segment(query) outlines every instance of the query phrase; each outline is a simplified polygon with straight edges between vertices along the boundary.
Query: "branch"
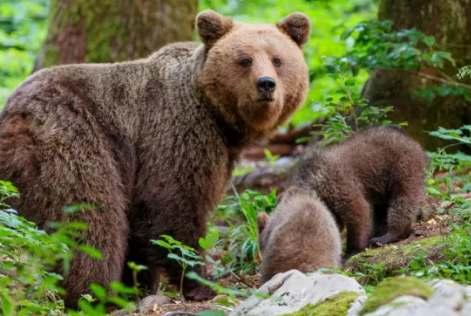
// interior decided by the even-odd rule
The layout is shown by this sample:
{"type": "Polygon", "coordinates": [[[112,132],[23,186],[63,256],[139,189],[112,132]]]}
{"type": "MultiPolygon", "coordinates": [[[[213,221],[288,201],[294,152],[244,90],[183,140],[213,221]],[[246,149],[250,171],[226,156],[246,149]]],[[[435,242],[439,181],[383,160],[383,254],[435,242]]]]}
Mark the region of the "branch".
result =
{"type": "Polygon", "coordinates": [[[456,82],[450,81],[437,77],[433,76],[420,72],[416,73],[416,75],[420,77],[421,77],[434,81],[442,83],[447,85],[459,87],[466,89],[471,91],[471,86],[469,85],[464,84],[456,82]]]}

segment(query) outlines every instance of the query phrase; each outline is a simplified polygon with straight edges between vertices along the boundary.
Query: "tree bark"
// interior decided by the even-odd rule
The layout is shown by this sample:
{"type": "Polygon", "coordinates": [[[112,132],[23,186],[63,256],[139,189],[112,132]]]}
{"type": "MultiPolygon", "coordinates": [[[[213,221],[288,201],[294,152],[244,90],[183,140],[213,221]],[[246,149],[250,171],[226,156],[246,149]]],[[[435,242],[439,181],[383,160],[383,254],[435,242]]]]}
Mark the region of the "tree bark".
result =
{"type": "Polygon", "coordinates": [[[194,21],[197,11],[197,0],[102,0],[98,1],[82,0],[52,0],[48,35],[36,63],[35,70],[55,65],[87,62],[94,63],[114,62],[142,58],[147,56],[167,43],[192,40],[194,36],[194,21]]]}
{"type": "Polygon", "coordinates": [[[428,35],[434,36],[441,51],[450,51],[457,64],[455,67],[448,63],[442,70],[426,68],[412,71],[390,70],[374,70],[363,90],[362,96],[370,100],[372,105],[394,105],[394,112],[389,116],[395,122],[409,121],[407,130],[412,137],[422,143],[427,150],[434,150],[446,144],[441,140],[427,135],[424,131],[435,131],[438,127],[455,128],[471,122],[471,104],[460,97],[436,97],[432,100],[426,100],[420,97],[413,97],[413,93],[418,89],[436,85],[443,85],[447,78],[455,78],[458,68],[471,63],[471,0],[381,0],[378,15],[379,20],[389,19],[393,21],[395,30],[415,28],[428,35]]]}

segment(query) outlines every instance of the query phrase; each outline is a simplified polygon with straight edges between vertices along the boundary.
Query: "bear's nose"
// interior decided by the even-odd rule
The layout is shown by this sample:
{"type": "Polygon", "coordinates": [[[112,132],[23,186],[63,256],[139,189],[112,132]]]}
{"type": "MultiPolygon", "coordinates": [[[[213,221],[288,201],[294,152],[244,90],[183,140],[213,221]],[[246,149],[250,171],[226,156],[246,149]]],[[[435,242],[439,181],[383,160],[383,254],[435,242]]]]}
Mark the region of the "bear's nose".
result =
{"type": "Polygon", "coordinates": [[[274,91],[276,86],[276,82],[274,78],[266,76],[258,79],[257,84],[258,89],[263,92],[267,93],[268,92],[272,92],[274,91]]]}

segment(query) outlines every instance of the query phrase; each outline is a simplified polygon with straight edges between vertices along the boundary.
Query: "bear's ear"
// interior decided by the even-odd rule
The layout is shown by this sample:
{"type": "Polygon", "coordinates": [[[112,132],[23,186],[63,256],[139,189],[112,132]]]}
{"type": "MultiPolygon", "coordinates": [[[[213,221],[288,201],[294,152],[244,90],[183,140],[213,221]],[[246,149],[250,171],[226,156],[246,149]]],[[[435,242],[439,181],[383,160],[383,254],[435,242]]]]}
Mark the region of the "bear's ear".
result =
{"type": "Polygon", "coordinates": [[[233,22],[231,18],[225,17],[212,10],[207,9],[201,12],[197,15],[196,20],[196,28],[197,32],[205,45],[212,45],[219,39],[226,34],[231,30],[233,26],[233,22]]]}
{"type": "Polygon", "coordinates": [[[310,27],[311,29],[311,24],[309,18],[303,13],[296,12],[289,15],[275,25],[281,30],[287,34],[300,46],[306,43],[309,37],[310,27]]]}

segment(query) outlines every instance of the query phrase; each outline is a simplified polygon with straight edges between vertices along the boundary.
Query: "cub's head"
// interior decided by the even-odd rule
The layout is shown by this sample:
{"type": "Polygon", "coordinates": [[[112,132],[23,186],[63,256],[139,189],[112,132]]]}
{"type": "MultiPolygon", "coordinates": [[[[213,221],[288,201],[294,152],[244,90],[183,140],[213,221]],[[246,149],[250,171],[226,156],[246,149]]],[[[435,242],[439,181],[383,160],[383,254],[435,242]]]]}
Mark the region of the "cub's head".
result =
{"type": "Polygon", "coordinates": [[[204,44],[204,59],[200,74],[200,82],[206,96],[228,122],[245,126],[256,133],[263,134],[271,131],[279,125],[285,122],[296,109],[303,104],[308,88],[308,74],[302,51],[302,45],[307,41],[310,29],[310,22],[306,15],[299,13],[294,13],[273,25],[264,24],[256,25],[234,22],[230,19],[210,10],[205,10],[198,15],[196,21],[197,31],[204,44]]]}

